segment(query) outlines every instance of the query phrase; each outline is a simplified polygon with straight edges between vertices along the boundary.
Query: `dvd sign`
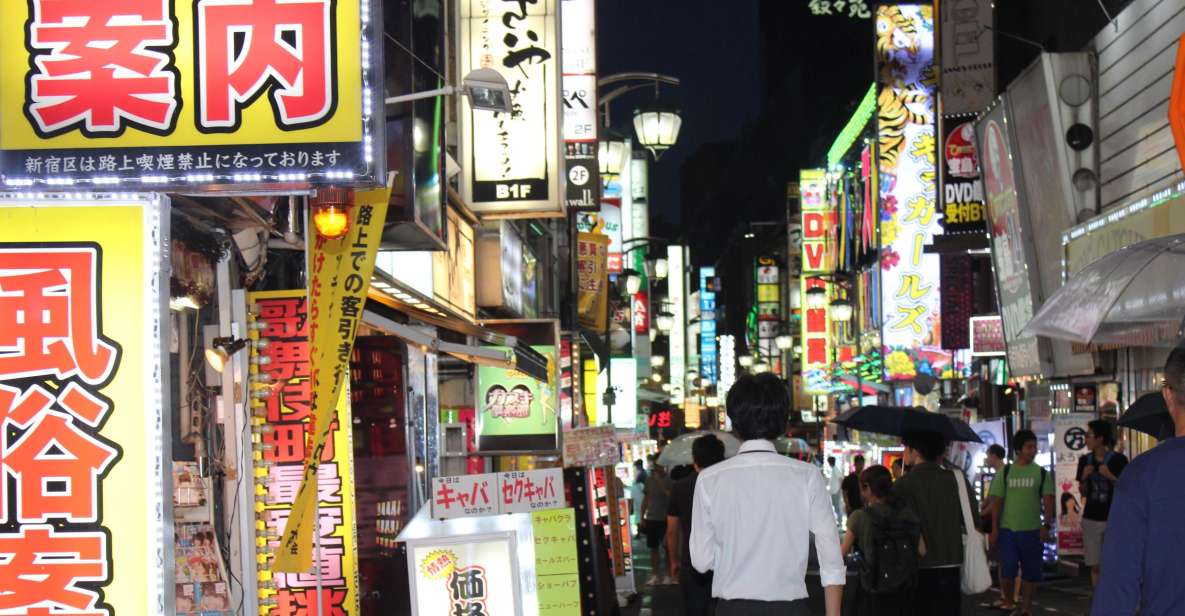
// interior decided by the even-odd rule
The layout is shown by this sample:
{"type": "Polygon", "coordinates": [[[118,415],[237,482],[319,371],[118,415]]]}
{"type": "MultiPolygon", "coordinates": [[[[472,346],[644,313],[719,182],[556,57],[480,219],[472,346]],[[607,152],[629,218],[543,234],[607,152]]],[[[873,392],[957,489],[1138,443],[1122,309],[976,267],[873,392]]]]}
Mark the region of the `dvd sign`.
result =
{"type": "Polygon", "coordinates": [[[979,166],[975,142],[975,133],[972,123],[956,124],[946,136],[943,149],[944,157],[943,207],[941,224],[945,234],[952,235],[981,234],[986,233],[986,215],[984,204],[982,184],[979,178],[979,166]]]}

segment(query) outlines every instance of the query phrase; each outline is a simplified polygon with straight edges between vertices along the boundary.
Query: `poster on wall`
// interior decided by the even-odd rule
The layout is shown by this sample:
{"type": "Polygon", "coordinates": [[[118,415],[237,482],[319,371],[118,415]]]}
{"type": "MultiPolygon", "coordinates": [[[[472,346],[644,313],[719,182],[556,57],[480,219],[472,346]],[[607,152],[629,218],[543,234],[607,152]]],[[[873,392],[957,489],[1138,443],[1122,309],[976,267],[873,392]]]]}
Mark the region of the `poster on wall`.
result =
{"type": "Polygon", "coordinates": [[[193,191],[218,186],[272,184],[377,184],[385,177],[383,114],[370,114],[369,109],[382,109],[382,77],[377,62],[382,24],[371,22],[371,0],[281,2],[277,0],[165,2],[75,2],[34,0],[4,3],[0,9],[0,56],[9,60],[0,65],[0,126],[0,178],[7,187],[71,186],[77,189],[164,191],[167,187],[193,191]]]}
{"type": "Polygon", "coordinates": [[[1072,413],[1053,416],[1054,439],[1053,448],[1055,459],[1054,477],[1056,481],[1055,502],[1058,517],[1057,534],[1058,552],[1062,555],[1081,554],[1083,549],[1081,525],[1081,517],[1085,504],[1081,499],[1076,477],[1079,458],[1088,451],[1086,441],[1087,424],[1096,417],[1092,413],[1072,413]]]}
{"type": "MultiPolygon", "coordinates": [[[[531,346],[548,359],[550,377],[548,382],[542,382],[515,370],[483,365],[477,366],[477,449],[481,452],[557,452],[558,410],[558,392],[555,374],[556,350],[555,346],[531,346]]],[[[489,347],[496,350],[513,351],[505,347],[489,347]]]]}
{"type": "MultiPolygon", "coordinates": [[[[169,326],[164,319],[167,298],[157,292],[168,285],[168,203],[161,195],[138,197],[28,200],[0,195],[0,405],[0,428],[5,436],[0,477],[0,552],[4,553],[2,611],[14,614],[172,614],[174,591],[161,567],[173,562],[172,498],[162,471],[170,477],[168,401],[169,364],[161,344],[167,345],[169,326]]],[[[196,575],[204,581],[217,582],[220,572],[208,569],[196,575]]]]}
{"type": "Polygon", "coordinates": [[[929,5],[879,5],[877,9],[877,46],[880,81],[877,102],[878,166],[880,173],[880,227],[883,320],[882,339],[885,376],[887,380],[908,381],[922,374],[940,378],[951,369],[951,354],[941,347],[939,256],[924,251],[941,228],[936,213],[937,185],[935,99],[938,65],[934,62],[933,9],[929,5]]]}
{"type": "MultiPolygon", "coordinates": [[[[282,533],[293,509],[303,473],[311,429],[312,380],[309,371],[309,309],[305,289],[254,292],[247,295],[248,303],[255,306],[254,317],[267,324],[259,333],[259,339],[268,341],[262,349],[250,346],[255,374],[268,376],[273,384],[272,394],[266,398],[262,418],[254,420],[259,433],[258,454],[267,468],[267,475],[259,483],[265,494],[262,502],[257,502],[256,521],[277,536],[282,533]]],[[[348,612],[358,607],[355,500],[350,438],[351,412],[349,387],[343,387],[337,404],[329,438],[317,471],[317,511],[321,545],[320,568],[331,575],[321,577],[322,588],[329,590],[331,608],[348,612]]],[[[315,576],[308,573],[281,573],[263,569],[258,572],[259,600],[273,600],[282,605],[316,603],[315,576]]],[[[261,546],[261,556],[275,551],[273,546],[261,546]]]]}
{"type": "Polygon", "coordinates": [[[517,554],[517,540],[514,532],[504,532],[448,538],[428,539],[408,541],[408,573],[410,580],[414,613],[423,616],[442,614],[480,614],[484,616],[521,616],[522,612],[517,554]]]}
{"type": "Polygon", "coordinates": [[[974,123],[952,121],[943,143],[943,176],[941,221],[942,231],[947,235],[986,234],[986,217],[976,144],[974,123]]]}
{"type": "Polygon", "coordinates": [[[461,160],[461,194],[475,212],[560,212],[564,199],[560,192],[561,159],[559,25],[558,0],[538,0],[534,2],[491,2],[487,0],[461,0],[458,4],[458,38],[459,76],[481,68],[497,70],[510,86],[510,113],[476,110],[466,102],[461,102],[459,151],[461,160]]]}
{"type": "Polygon", "coordinates": [[[975,125],[982,158],[983,181],[988,209],[988,226],[991,239],[993,264],[1007,350],[1008,371],[1013,376],[1053,375],[1042,341],[1032,336],[1021,336],[1022,329],[1033,316],[1036,284],[1035,274],[1026,264],[1034,262],[1030,241],[1022,231],[1028,227],[1023,218],[1026,214],[1020,207],[1018,185],[1013,163],[1013,151],[1008,126],[1006,99],[1002,99],[975,125]]]}

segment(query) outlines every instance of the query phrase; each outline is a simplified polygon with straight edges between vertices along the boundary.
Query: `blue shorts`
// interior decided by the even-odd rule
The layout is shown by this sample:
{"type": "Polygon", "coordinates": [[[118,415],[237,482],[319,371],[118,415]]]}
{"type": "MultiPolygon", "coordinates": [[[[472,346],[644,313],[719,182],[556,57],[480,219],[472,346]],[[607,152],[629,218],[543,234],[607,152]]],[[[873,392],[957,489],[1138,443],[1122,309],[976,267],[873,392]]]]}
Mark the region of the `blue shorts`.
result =
{"type": "Polygon", "coordinates": [[[1003,579],[1014,579],[1019,571],[1024,582],[1042,582],[1043,554],[1043,547],[1039,530],[1025,531],[1014,531],[1002,528],[999,532],[998,545],[998,555],[1000,566],[1000,574],[1003,579]]]}

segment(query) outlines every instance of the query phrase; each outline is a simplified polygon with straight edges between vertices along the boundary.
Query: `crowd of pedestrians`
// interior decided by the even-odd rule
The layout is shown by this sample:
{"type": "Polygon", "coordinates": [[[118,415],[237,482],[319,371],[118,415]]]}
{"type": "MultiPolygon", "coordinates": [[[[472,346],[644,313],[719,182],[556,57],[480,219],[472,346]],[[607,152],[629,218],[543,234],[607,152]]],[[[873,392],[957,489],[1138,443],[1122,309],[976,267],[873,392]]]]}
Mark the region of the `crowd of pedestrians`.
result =
{"type": "MultiPolygon", "coordinates": [[[[938,432],[914,431],[902,435],[903,455],[888,468],[877,465],[866,468],[858,455],[848,476],[831,456],[823,468],[778,454],[772,442],[784,433],[790,401],[786,382],[770,374],[742,376],[727,394],[727,412],[741,443],[737,456],[724,460],[724,444],[711,433],[692,443],[693,472],[674,482],[658,467],[637,470],[644,484],[643,528],[656,570],[652,582],[678,581],[687,615],[808,615],[806,575],[813,540],[827,616],[841,616],[845,582],[851,586],[845,613],[866,616],[959,616],[964,592],[975,585],[968,581],[968,535],[984,533],[989,558],[998,563],[999,596],[991,606],[1014,616],[1030,616],[1044,569],[1044,547],[1056,531],[1055,480],[1036,460],[1037,435],[1019,429],[1011,438],[1012,459],[1000,444],[987,448],[986,465],[995,473],[981,505],[963,472],[941,462],[949,444],[938,432]]],[[[1089,422],[1086,434],[1087,453],[1080,458],[1075,479],[1084,505],[1081,512],[1084,558],[1096,590],[1092,603],[1091,616],[1151,616],[1185,614],[1185,589],[1179,555],[1185,547],[1185,438],[1172,438],[1131,461],[1115,450],[1115,427],[1102,420],[1089,422]]],[[[1179,437],[1185,437],[1185,346],[1172,351],[1165,368],[1164,397],[1179,437]]]]}

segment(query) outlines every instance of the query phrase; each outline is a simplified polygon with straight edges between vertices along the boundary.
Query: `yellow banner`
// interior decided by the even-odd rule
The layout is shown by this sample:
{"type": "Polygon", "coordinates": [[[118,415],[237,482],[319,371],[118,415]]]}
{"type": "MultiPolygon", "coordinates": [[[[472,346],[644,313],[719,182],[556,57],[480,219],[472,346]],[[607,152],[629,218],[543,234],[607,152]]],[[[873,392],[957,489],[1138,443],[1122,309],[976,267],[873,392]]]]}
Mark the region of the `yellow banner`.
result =
{"type": "MultiPolygon", "coordinates": [[[[261,348],[252,347],[252,353],[270,360],[265,364],[252,363],[252,376],[267,375],[271,381],[253,387],[270,389],[270,396],[252,401],[255,452],[256,529],[279,535],[291,514],[300,487],[312,423],[312,384],[308,362],[309,346],[308,306],[305,289],[248,293],[253,316],[264,324],[257,337],[268,342],[261,348]]],[[[314,525],[322,532],[320,563],[326,613],[356,614],[358,602],[354,486],[350,437],[351,415],[349,389],[344,386],[337,401],[330,445],[322,455],[318,472],[317,493],[318,524],[314,525]]],[[[316,604],[315,577],[308,572],[275,574],[266,567],[259,567],[261,614],[269,614],[268,604],[273,597],[276,605],[311,605],[316,604]]],[[[261,563],[266,563],[271,547],[264,538],[257,543],[261,563]]]]}
{"type": "Polygon", "coordinates": [[[168,431],[162,416],[167,373],[162,372],[160,339],[169,335],[158,290],[168,266],[160,246],[167,241],[167,226],[161,228],[162,201],[146,199],[66,201],[0,201],[0,415],[0,430],[4,435],[4,485],[0,486],[0,553],[4,553],[2,611],[9,613],[172,614],[164,599],[171,576],[173,536],[164,537],[163,521],[171,517],[161,489],[168,431]]]}
{"type": "Polygon", "coordinates": [[[363,312],[385,219],[391,189],[389,184],[386,188],[355,192],[355,203],[350,212],[350,227],[346,236],[335,241],[309,235],[309,282],[310,372],[313,384],[313,439],[306,457],[301,486],[280,542],[273,566],[275,572],[299,572],[308,570],[312,563],[312,538],[318,468],[333,424],[334,401],[338,400],[345,380],[349,374],[349,360],[363,312]]]}
{"type": "Polygon", "coordinates": [[[598,332],[604,332],[607,326],[608,278],[608,257],[609,237],[598,233],[577,233],[578,316],[580,325],[598,332]]]}

